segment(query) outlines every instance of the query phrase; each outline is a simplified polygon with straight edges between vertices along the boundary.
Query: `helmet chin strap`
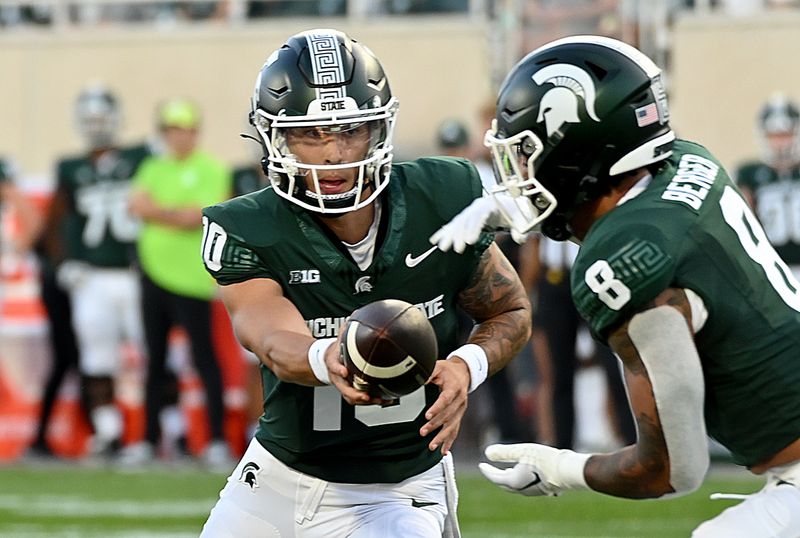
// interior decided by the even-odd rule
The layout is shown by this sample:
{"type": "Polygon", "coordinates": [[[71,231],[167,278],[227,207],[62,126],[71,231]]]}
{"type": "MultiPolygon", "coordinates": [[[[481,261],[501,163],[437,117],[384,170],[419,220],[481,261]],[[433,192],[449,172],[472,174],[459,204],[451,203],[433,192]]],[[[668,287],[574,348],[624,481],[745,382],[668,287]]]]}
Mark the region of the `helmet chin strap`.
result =
{"type": "MultiPolygon", "coordinates": [[[[325,207],[335,209],[352,206],[354,205],[354,199],[358,192],[358,187],[354,188],[340,196],[333,198],[327,199],[326,195],[322,195],[325,207]]],[[[318,196],[312,196],[305,185],[305,176],[296,176],[297,183],[301,185],[298,189],[297,196],[302,197],[309,204],[317,205],[319,200],[318,196]]],[[[370,180],[366,180],[360,194],[369,194],[374,187],[374,182],[370,180]]],[[[347,213],[323,213],[326,218],[339,218],[347,213]]]]}

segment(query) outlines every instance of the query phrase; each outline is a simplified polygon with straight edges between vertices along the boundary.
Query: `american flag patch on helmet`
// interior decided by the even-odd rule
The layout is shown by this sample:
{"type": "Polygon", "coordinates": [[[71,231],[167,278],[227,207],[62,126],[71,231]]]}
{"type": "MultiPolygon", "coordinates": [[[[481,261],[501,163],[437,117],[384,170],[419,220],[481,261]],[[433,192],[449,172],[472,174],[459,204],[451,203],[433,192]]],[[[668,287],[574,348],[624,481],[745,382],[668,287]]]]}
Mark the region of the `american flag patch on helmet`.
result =
{"type": "Polygon", "coordinates": [[[636,119],[638,127],[643,127],[659,121],[658,111],[655,103],[650,103],[650,104],[640,107],[635,110],[636,119]]]}

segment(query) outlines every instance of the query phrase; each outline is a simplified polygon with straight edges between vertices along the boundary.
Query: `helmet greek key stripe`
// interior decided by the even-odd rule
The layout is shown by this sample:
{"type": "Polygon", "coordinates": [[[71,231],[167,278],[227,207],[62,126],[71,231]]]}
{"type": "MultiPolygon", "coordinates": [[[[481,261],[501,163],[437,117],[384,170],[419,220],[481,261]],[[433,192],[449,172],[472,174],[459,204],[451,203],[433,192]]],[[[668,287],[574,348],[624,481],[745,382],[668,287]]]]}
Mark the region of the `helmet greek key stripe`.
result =
{"type": "Polygon", "coordinates": [[[328,85],[337,84],[335,88],[316,88],[317,99],[340,99],[346,96],[344,84],[344,74],[342,60],[336,37],[329,33],[315,33],[306,37],[310,52],[315,85],[328,85]]]}

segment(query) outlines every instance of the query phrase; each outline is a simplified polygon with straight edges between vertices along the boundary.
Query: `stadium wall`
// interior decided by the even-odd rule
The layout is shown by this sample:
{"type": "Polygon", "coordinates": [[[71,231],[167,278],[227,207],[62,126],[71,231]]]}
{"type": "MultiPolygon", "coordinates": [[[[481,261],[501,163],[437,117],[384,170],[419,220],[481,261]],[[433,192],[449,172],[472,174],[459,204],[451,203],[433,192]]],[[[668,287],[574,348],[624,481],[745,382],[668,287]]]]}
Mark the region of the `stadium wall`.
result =
{"type": "Polygon", "coordinates": [[[124,141],[135,141],[153,134],[154,109],[163,98],[181,96],[197,100],[204,112],[203,146],[233,164],[247,162],[253,154],[238,134],[244,131],[255,78],[266,57],[293,33],[315,27],[329,25],[345,31],[368,45],[380,57],[401,105],[395,143],[400,158],[435,153],[435,129],[445,117],[459,117],[477,129],[477,109],[490,95],[488,25],[480,20],[450,16],[366,21],[357,25],[347,21],[295,19],[230,26],[204,24],[166,28],[106,27],[43,32],[0,32],[0,115],[4,128],[0,130],[0,154],[16,159],[25,175],[48,175],[56,157],[82,149],[72,125],[72,106],[75,96],[88,81],[103,81],[119,95],[125,109],[124,141]]]}
{"type": "Polygon", "coordinates": [[[743,18],[720,16],[686,16],[677,20],[672,33],[671,48],[672,54],[670,76],[668,83],[673,120],[678,136],[699,142],[709,148],[732,173],[735,165],[745,159],[759,156],[756,138],[756,115],[770,94],[776,91],[783,91],[796,101],[800,101],[800,11],[776,11],[743,18]]]}
{"type": "MultiPolygon", "coordinates": [[[[396,140],[398,156],[408,157],[435,152],[435,127],[446,117],[460,117],[480,133],[476,111],[481,104],[494,96],[490,78],[492,56],[490,26],[481,18],[432,16],[368,20],[334,19],[287,19],[234,26],[203,24],[165,28],[108,27],[54,31],[0,32],[0,116],[4,128],[0,130],[0,154],[17,160],[26,176],[47,176],[56,157],[81,150],[72,126],[71,110],[75,95],[89,80],[103,81],[119,94],[125,108],[124,141],[136,141],[153,133],[153,109],[163,97],[184,96],[197,100],[205,112],[203,145],[233,164],[245,163],[253,154],[238,134],[244,130],[253,83],[261,63],[289,34],[315,26],[339,27],[368,44],[382,60],[401,104],[396,140]]],[[[730,168],[743,159],[757,155],[754,115],[770,93],[781,89],[800,102],[800,64],[793,56],[800,48],[800,12],[773,12],[747,17],[687,14],[677,18],[670,34],[668,78],[673,124],[680,136],[704,143],[730,168]]]]}

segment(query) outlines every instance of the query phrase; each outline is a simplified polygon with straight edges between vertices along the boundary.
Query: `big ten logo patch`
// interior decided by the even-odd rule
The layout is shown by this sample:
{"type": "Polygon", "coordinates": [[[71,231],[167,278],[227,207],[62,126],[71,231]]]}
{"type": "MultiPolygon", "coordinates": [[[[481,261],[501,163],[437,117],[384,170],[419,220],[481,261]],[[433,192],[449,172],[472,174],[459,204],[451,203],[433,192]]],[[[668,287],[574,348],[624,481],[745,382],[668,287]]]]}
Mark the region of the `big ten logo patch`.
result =
{"type": "Polygon", "coordinates": [[[320,283],[320,274],[319,270],[313,269],[305,269],[303,270],[291,270],[289,273],[289,284],[313,284],[320,283]]]}

